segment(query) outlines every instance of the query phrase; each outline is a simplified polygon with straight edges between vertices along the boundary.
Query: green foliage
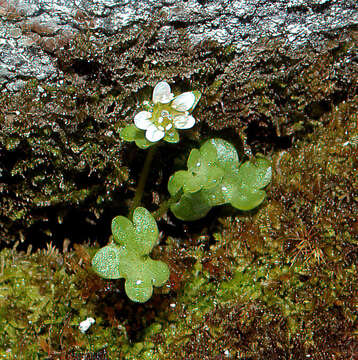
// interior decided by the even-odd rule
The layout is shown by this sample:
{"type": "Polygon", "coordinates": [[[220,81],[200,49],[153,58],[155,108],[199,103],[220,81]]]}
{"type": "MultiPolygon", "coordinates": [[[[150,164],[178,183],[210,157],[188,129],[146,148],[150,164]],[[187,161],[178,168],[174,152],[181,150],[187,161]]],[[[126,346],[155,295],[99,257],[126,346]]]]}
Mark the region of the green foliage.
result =
{"type": "Polygon", "coordinates": [[[163,285],[169,278],[169,270],[165,262],[153,260],[148,256],[158,239],[158,230],[156,222],[148,210],[141,207],[135,209],[133,216],[133,222],[122,216],[118,216],[112,220],[112,232],[115,243],[111,243],[98,251],[92,261],[93,268],[97,274],[106,279],[112,279],[125,278],[125,290],[129,298],[136,302],[146,302],[152,296],[153,290],[153,285],[159,287],[163,285]]]}
{"type": "Polygon", "coordinates": [[[236,149],[228,142],[218,138],[209,140],[203,144],[199,150],[195,149],[191,151],[187,163],[188,171],[178,171],[169,179],[168,188],[173,203],[170,208],[176,217],[183,220],[196,220],[205,216],[213,206],[229,203],[234,207],[241,210],[250,210],[258,206],[265,199],[265,191],[261,190],[271,181],[271,166],[269,161],[263,158],[258,158],[241,164],[236,149]]]}
{"type": "Polygon", "coordinates": [[[135,141],[136,145],[141,149],[145,149],[155,144],[146,139],[145,137],[145,133],[144,131],[139,129],[133,124],[129,125],[128,125],[121,129],[120,134],[122,140],[130,142],[135,141]]]}

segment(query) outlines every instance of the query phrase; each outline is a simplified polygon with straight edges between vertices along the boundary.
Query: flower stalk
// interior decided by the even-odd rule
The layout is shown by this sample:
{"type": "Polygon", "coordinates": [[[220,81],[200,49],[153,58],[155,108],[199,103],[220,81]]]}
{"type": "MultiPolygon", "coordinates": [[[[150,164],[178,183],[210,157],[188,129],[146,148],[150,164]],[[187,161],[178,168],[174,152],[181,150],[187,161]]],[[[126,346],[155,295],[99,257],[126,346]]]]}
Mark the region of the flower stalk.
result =
{"type": "Polygon", "coordinates": [[[140,175],[138,184],[129,213],[129,219],[132,219],[133,217],[134,210],[140,205],[144,192],[146,183],[150,170],[152,161],[156,151],[157,147],[158,146],[153,146],[151,147],[150,147],[147,153],[145,161],[140,175]]]}

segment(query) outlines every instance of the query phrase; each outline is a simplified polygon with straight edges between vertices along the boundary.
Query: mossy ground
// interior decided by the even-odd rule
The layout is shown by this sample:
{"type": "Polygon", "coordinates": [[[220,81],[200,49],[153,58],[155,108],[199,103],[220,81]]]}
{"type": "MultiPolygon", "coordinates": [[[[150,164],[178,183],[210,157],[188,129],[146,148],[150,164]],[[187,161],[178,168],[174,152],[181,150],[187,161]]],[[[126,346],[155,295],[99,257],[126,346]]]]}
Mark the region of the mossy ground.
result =
{"type": "Polygon", "coordinates": [[[241,54],[211,42],[192,46],[183,33],[181,42],[161,44],[157,37],[157,24],[153,23],[147,28],[105,40],[81,34],[65,51],[57,54],[64,78],[56,84],[30,82],[20,95],[3,95],[0,100],[1,209],[1,242],[12,247],[16,240],[22,240],[17,248],[1,250],[0,267],[0,353],[3,358],[40,359],[80,358],[81,354],[97,353],[97,358],[127,359],[352,359],[357,349],[357,188],[357,78],[355,58],[357,32],[343,32],[317,49],[291,50],[278,41],[265,40],[241,54]],[[103,245],[110,234],[110,221],[114,216],[126,214],[145,152],[119,141],[118,129],[131,122],[140,102],[151,95],[152,87],[163,78],[173,83],[174,92],[197,89],[204,94],[193,115],[201,121],[183,140],[180,147],[167,144],[154,163],[143,204],[152,211],[167,197],[166,182],[170,174],[184,164],[189,149],[208,137],[220,136],[234,143],[243,157],[259,151],[272,158],[274,173],[265,203],[256,211],[242,214],[227,207],[216,208],[202,221],[184,224],[167,213],[158,220],[163,239],[152,255],[166,261],[171,269],[171,281],[144,304],[134,304],[125,297],[122,281],[106,282],[92,273],[89,265],[96,241],[103,245]],[[91,315],[97,321],[85,336],[79,332],[78,323],[91,315]],[[48,245],[52,241],[60,250],[48,245]]]}

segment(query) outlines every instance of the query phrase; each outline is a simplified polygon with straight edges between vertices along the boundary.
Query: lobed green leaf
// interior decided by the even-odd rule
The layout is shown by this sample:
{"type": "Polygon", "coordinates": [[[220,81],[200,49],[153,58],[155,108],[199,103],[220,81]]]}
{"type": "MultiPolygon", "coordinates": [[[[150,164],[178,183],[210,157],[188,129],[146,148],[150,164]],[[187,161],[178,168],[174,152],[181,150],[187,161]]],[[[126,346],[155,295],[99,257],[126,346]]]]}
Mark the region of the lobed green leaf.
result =
{"type": "Polygon", "coordinates": [[[125,290],[127,295],[132,301],[136,302],[143,303],[149,300],[151,297],[153,293],[153,287],[151,283],[150,282],[146,282],[139,280],[126,280],[125,285],[125,290]]]}
{"type": "Polygon", "coordinates": [[[120,264],[120,256],[121,250],[117,245],[111,244],[100,249],[96,254],[92,260],[92,267],[95,272],[100,276],[107,279],[117,279],[121,277],[119,268],[120,264]]]}
{"type": "Polygon", "coordinates": [[[262,158],[258,158],[251,161],[248,161],[241,165],[239,172],[239,181],[241,181],[243,185],[247,186],[249,188],[256,189],[260,189],[268,185],[271,180],[272,174],[272,170],[270,162],[266,159],[262,158]]]}
{"type": "Polygon", "coordinates": [[[116,216],[112,221],[111,228],[114,239],[118,244],[125,245],[132,243],[135,241],[135,229],[131,221],[126,218],[122,216],[116,216]]]}
{"type": "Polygon", "coordinates": [[[215,163],[227,173],[237,174],[240,162],[239,157],[236,150],[234,146],[228,142],[222,139],[218,138],[214,138],[205,142],[202,146],[200,152],[204,155],[206,159],[214,159],[213,154],[215,151],[215,163]]]}
{"type": "Polygon", "coordinates": [[[173,213],[178,219],[186,221],[193,221],[205,217],[212,207],[209,203],[205,193],[201,191],[193,194],[184,194],[177,203],[171,204],[170,208],[173,213]]]}
{"type": "Polygon", "coordinates": [[[151,297],[153,290],[153,286],[161,286],[169,279],[169,271],[168,267],[164,262],[157,260],[152,260],[148,256],[153,247],[158,240],[158,228],[155,220],[148,210],[142,207],[137,207],[133,214],[133,222],[122,216],[115,217],[112,222],[112,229],[113,237],[116,243],[111,244],[99,250],[92,260],[92,266],[95,272],[103,278],[112,279],[125,278],[125,291],[130,299],[137,302],[145,302],[151,297]]]}
{"type": "Polygon", "coordinates": [[[171,196],[173,197],[177,195],[178,193],[182,188],[185,181],[185,179],[183,179],[187,176],[187,172],[182,170],[180,171],[178,171],[169,178],[168,185],[168,190],[171,196]]]}
{"type": "Polygon", "coordinates": [[[194,148],[190,154],[187,162],[188,170],[176,172],[169,180],[168,185],[168,190],[173,198],[180,196],[180,190],[183,190],[181,197],[169,207],[177,218],[188,221],[202,218],[210,211],[211,207],[224,204],[229,203],[234,207],[241,210],[250,210],[258,206],[264,200],[266,193],[261,189],[269,184],[271,177],[271,166],[269,161],[263,158],[259,158],[246,162],[240,166],[239,157],[233,145],[226,141],[221,139],[210,139],[201,146],[200,150],[194,148]]]}
{"type": "Polygon", "coordinates": [[[135,228],[135,234],[136,232],[135,241],[130,245],[138,254],[145,255],[149,254],[155,244],[158,240],[159,231],[156,222],[154,218],[148,210],[142,207],[135,208],[133,215],[133,221],[135,228]]]}

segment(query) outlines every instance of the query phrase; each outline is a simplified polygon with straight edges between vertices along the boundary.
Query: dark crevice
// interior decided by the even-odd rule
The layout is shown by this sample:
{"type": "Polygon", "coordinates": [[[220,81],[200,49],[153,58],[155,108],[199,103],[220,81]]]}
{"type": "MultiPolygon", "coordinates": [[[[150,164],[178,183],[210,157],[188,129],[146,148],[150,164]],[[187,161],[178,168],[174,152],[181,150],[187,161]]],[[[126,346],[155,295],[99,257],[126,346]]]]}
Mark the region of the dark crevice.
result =
{"type": "Polygon", "coordinates": [[[75,73],[80,76],[84,76],[90,81],[98,81],[104,85],[113,85],[114,83],[112,79],[112,75],[110,71],[106,69],[103,65],[96,61],[83,59],[75,59],[68,63],[64,60],[59,61],[59,68],[63,71],[69,73],[75,73]]]}
{"type": "Polygon", "coordinates": [[[114,217],[120,214],[126,214],[128,210],[123,200],[129,195],[119,190],[108,203],[102,207],[100,218],[96,218],[91,208],[93,207],[93,200],[89,199],[83,204],[78,205],[77,207],[71,206],[66,207],[65,204],[61,204],[32,210],[32,215],[35,220],[33,225],[22,231],[26,240],[18,246],[18,250],[26,250],[31,243],[33,252],[38,249],[46,248],[46,244],[51,243],[62,250],[64,239],[70,239],[70,248],[76,243],[97,242],[102,245],[106,244],[111,234],[111,222],[114,217]]]}
{"type": "Polygon", "coordinates": [[[259,152],[266,152],[274,149],[275,151],[280,150],[289,149],[292,145],[292,136],[278,136],[275,127],[271,124],[265,124],[265,122],[253,121],[249,123],[246,131],[247,137],[247,142],[251,147],[254,153],[259,152]]]}
{"type": "Polygon", "coordinates": [[[98,73],[100,69],[100,64],[94,61],[90,61],[82,59],[75,59],[72,64],[72,67],[73,71],[82,76],[85,75],[92,75],[98,73]]]}

